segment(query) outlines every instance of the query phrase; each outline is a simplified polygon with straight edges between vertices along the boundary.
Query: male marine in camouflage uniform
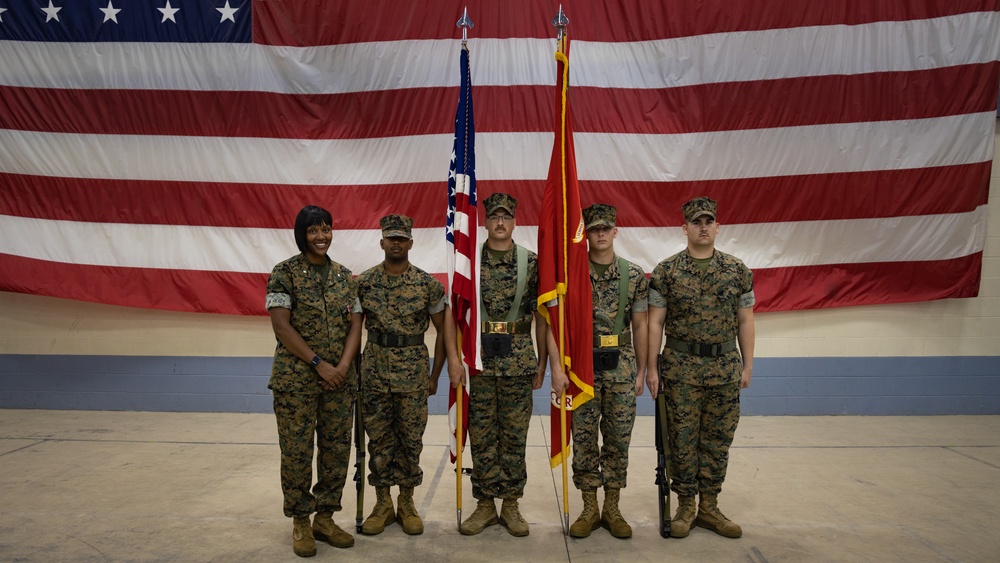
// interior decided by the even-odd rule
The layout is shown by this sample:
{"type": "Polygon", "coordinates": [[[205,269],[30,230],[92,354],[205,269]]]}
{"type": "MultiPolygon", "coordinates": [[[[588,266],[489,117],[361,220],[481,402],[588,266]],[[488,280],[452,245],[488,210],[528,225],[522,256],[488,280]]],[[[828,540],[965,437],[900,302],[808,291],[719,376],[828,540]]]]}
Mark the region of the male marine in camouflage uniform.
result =
{"type": "MultiPolygon", "coordinates": [[[[495,193],[484,201],[488,238],[481,250],[480,288],[482,299],[480,318],[483,323],[483,373],[470,378],[469,433],[473,462],[473,495],[478,501],[476,510],[459,527],[463,535],[475,535],[499,521],[513,536],[526,536],[529,532],[528,524],[520,514],[517,499],[522,498],[527,476],[525,458],[527,433],[533,404],[531,390],[541,388],[546,364],[537,360],[532,346],[531,329],[537,295],[537,254],[519,249],[512,239],[517,200],[505,193],[495,193]],[[522,298],[508,323],[508,313],[513,309],[518,281],[518,253],[526,259],[522,298]],[[503,500],[499,518],[496,510],[495,497],[503,500]]],[[[540,357],[545,358],[552,338],[544,319],[535,314],[535,331],[540,357]]],[[[462,371],[449,366],[449,375],[453,386],[457,386],[462,371]]],[[[448,349],[455,359],[449,363],[457,363],[457,354],[448,349]]]]}
{"type": "Polygon", "coordinates": [[[423,533],[423,524],[413,504],[413,488],[421,484],[423,475],[419,462],[428,413],[427,398],[436,391],[437,383],[445,358],[442,326],[446,302],[442,284],[429,274],[409,262],[408,253],[412,246],[412,219],[402,215],[388,215],[381,219],[382,238],[380,244],[385,256],[384,262],[362,273],[358,279],[358,294],[364,313],[368,337],[362,364],[362,397],[365,426],[369,440],[369,483],[376,488],[377,503],[361,529],[364,534],[372,535],[381,533],[387,525],[398,519],[405,533],[414,535],[423,533]],[[423,337],[432,321],[437,332],[433,369],[429,369],[429,357],[423,337]],[[392,485],[399,485],[398,513],[394,515],[390,489],[392,485]]]}
{"type": "Polygon", "coordinates": [[[340,510],[350,454],[355,383],[353,363],[360,343],[361,310],[357,302],[355,281],[347,268],[329,259],[327,252],[333,239],[330,212],[315,206],[306,206],[297,215],[294,234],[301,253],[275,265],[266,284],[266,305],[277,340],[268,388],[272,390],[281,456],[280,472],[284,515],[293,518],[293,551],[300,556],[315,556],[317,537],[337,547],[351,547],[354,543],[354,538],[333,522],[331,514],[340,510]],[[317,481],[313,487],[314,435],[318,449],[316,457],[317,481]],[[314,511],[316,515],[310,529],[309,517],[314,511]]]}
{"type": "Polygon", "coordinates": [[[685,222],[682,228],[688,239],[687,249],[661,262],[651,273],[649,297],[649,372],[657,371],[656,358],[659,353],[660,391],[666,394],[668,416],[672,489],[678,495],[679,505],[671,525],[671,537],[686,537],[693,523],[727,537],[741,537],[742,529],[723,515],[716,504],[726,474],[728,454],[740,416],[740,389],[750,386],[755,338],[753,316],[754,297],[752,272],[738,259],[715,249],[715,239],[720,229],[716,219],[717,202],[705,197],[697,197],[682,206],[685,222]],[[701,495],[696,517],[694,503],[695,494],[701,495]],[[659,348],[664,335],[667,343],[661,354],[659,348]]]}
{"type": "Polygon", "coordinates": [[[573,482],[582,492],[584,505],[583,512],[570,528],[571,537],[588,537],[593,529],[603,525],[617,538],[631,538],[632,529],[619,511],[619,490],[625,487],[630,440],[635,418],[636,396],[642,392],[646,371],[648,282],[641,267],[615,255],[613,242],[617,234],[615,207],[604,204],[596,204],[582,210],[587,232],[593,300],[594,350],[594,397],[573,412],[573,482]],[[603,486],[605,490],[603,511],[598,512],[596,489],[603,486]],[[598,449],[598,429],[604,444],[598,449]],[[622,294],[622,283],[627,291],[622,294]]]}

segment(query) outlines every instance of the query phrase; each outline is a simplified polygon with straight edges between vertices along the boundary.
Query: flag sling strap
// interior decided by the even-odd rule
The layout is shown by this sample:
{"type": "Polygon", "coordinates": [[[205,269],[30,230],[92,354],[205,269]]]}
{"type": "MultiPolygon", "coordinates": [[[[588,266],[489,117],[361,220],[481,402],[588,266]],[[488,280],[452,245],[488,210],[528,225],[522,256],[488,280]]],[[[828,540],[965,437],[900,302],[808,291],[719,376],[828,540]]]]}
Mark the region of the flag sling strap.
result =
{"type": "Polygon", "coordinates": [[[612,334],[620,335],[624,329],[625,321],[625,310],[627,303],[629,280],[629,276],[628,261],[622,257],[618,257],[619,281],[619,292],[618,309],[612,334]]]}
{"type": "MultiPolygon", "coordinates": [[[[519,245],[515,245],[516,250],[517,278],[517,285],[513,302],[511,307],[506,316],[505,322],[512,323],[516,321],[521,309],[521,305],[526,287],[527,261],[527,249],[519,245]]],[[[492,320],[482,300],[482,294],[480,291],[480,301],[482,313],[488,321],[492,320]]]]}

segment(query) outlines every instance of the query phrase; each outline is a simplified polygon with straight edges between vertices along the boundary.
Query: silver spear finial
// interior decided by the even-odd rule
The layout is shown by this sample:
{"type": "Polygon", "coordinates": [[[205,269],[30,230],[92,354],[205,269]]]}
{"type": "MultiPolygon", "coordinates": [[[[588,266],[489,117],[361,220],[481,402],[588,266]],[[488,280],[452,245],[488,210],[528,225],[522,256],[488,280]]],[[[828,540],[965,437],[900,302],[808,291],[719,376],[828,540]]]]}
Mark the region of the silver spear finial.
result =
{"type": "Polygon", "coordinates": [[[568,18],[563,11],[561,3],[556,17],[552,21],[552,25],[558,29],[557,40],[561,40],[564,34],[565,30],[569,22],[568,18]]]}
{"type": "Polygon", "coordinates": [[[467,7],[465,7],[463,12],[463,16],[458,20],[456,26],[462,29],[462,43],[465,44],[467,43],[467,30],[473,28],[474,24],[468,16],[467,11],[467,7]]]}

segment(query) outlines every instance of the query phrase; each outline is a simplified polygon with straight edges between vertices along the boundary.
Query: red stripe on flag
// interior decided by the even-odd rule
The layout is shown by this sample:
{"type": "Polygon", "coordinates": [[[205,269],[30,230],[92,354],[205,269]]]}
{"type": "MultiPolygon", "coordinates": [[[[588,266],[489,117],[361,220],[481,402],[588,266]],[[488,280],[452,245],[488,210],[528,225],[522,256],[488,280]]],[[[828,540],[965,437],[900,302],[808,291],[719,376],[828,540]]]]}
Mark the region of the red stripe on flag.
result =
{"type": "Polygon", "coordinates": [[[445,200],[441,182],[414,183],[394,186],[379,185],[363,186],[292,186],[276,184],[246,184],[67,178],[59,178],[0,173],[0,214],[74,221],[292,229],[296,213],[305,205],[318,205],[332,211],[335,229],[377,229],[379,217],[402,211],[415,218],[415,227],[441,227],[441,210],[445,200]]]}
{"type": "Polygon", "coordinates": [[[854,306],[917,302],[949,298],[978,297],[982,263],[982,252],[974,254],[953,259],[936,261],[869,263],[777,268],[759,268],[754,270],[755,292],[759,299],[754,308],[755,312],[767,312],[783,310],[800,310],[854,306]]]}
{"type": "MultiPolygon", "coordinates": [[[[266,315],[263,305],[267,274],[131,268],[67,264],[0,254],[0,271],[18,272],[17,276],[0,277],[0,290],[123,306],[240,315],[266,315]],[[136,292],[134,288],[147,288],[145,293],[136,292]]],[[[948,298],[977,297],[982,266],[982,252],[950,260],[913,262],[873,263],[755,269],[755,287],[759,299],[754,311],[763,312],[916,302],[948,298]]],[[[445,283],[444,274],[437,274],[436,278],[445,283]]]]}
{"type": "MultiPolygon", "coordinates": [[[[357,139],[451,133],[454,87],[436,87],[341,94],[299,95],[263,92],[42,89],[36,88],[0,87],[0,129],[30,130],[67,133],[205,136],[305,139],[357,139]],[[333,119],[316,119],[320,115],[333,115],[333,119]]],[[[996,108],[996,85],[1000,78],[1000,61],[907,72],[802,77],[759,81],[731,82],[658,89],[574,87],[575,132],[668,134],[923,118],[984,112],[996,108]]],[[[477,86],[481,109],[476,119],[478,132],[542,132],[553,117],[547,101],[551,86],[477,86]]]]}
{"type": "Polygon", "coordinates": [[[0,272],[17,272],[17,276],[0,276],[0,290],[124,306],[180,311],[192,311],[236,315],[267,315],[264,308],[265,290],[268,274],[167,269],[133,268],[71,264],[27,258],[0,253],[0,272]]]}
{"type": "MultiPolygon", "coordinates": [[[[588,41],[639,41],[725,32],[827,25],[856,25],[874,22],[932,18],[977,11],[995,11],[1000,9],[997,0],[950,0],[946,2],[914,2],[910,0],[887,0],[860,3],[854,0],[827,0],[820,6],[799,0],[770,0],[765,7],[758,3],[721,0],[650,2],[646,0],[581,0],[566,5],[575,38],[588,41]]],[[[254,0],[254,42],[265,44],[299,46],[357,43],[411,39],[459,39],[461,34],[454,24],[466,6],[476,24],[474,38],[522,37],[551,38],[553,30],[550,24],[556,5],[534,0],[510,0],[503,2],[455,2],[450,5],[408,0],[385,0],[378,2],[332,2],[328,0],[254,0]]]]}
{"type": "Polygon", "coordinates": [[[633,227],[662,226],[679,226],[684,222],[680,206],[694,197],[708,195],[719,202],[719,222],[723,224],[859,219],[969,212],[987,203],[992,162],[967,165],[900,170],[690,182],[636,183],[590,181],[581,183],[581,195],[584,205],[608,201],[608,194],[613,194],[618,213],[618,226],[633,227]],[[962,190],[953,190],[953,186],[962,186],[962,190]]]}
{"type": "MultiPolygon", "coordinates": [[[[392,186],[300,186],[57,178],[0,173],[0,215],[94,222],[192,225],[291,229],[293,215],[306,204],[318,204],[332,211],[336,229],[368,229],[377,227],[377,217],[404,209],[419,229],[441,227],[441,210],[445,199],[440,183],[417,183],[392,186]]],[[[987,203],[992,162],[967,165],[884,171],[687,182],[661,182],[579,181],[583,206],[607,201],[613,193],[620,227],[673,226],[681,224],[680,206],[694,196],[707,195],[720,202],[720,222],[727,224],[870,218],[968,212],[987,203]]],[[[481,199],[498,190],[518,198],[522,226],[537,224],[545,180],[477,181],[481,199]]]]}

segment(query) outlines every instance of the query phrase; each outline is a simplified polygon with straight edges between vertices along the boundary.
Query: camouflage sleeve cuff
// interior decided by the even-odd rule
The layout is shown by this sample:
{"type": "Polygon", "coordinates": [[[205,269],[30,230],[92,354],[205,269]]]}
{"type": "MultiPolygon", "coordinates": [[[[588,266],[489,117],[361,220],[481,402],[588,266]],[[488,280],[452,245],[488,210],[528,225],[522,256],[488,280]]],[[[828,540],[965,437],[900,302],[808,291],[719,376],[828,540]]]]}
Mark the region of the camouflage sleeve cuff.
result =
{"type": "Polygon", "coordinates": [[[351,313],[355,313],[358,314],[363,313],[363,309],[359,298],[356,298],[354,303],[351,309],[351,313]]]}
{"type": "Polygon", "coordinates": [[[292,309],[292,301],[291,296],[285,293],[270,293],[266,295],[265,306],[266,310],[273,308],[281,308],[292,309]]]}
{"type": "Polygon", "coordinates": [[[648,298],[648,306],[656,307],[661,308],[666,308],[667,303],[666,299],[656,290],[650,287],[648,298]]]}
{"type": "Polygon", "coordinates": [[[637,299],[633,302],[632,309],[633,312],[638,313],[647,312],[649,303],[647,298],[643,298],[641,299],[637,299]]]}
{"type": "Polygon", "coordinates": [[[738,308],[749,308],[755,306],[755,295],[753,289],[747,293],[742,294],[739,299],[739,303],[738,308]]]}
{"type": "Polygon", "coordinates": [[[447,304],[447,296],[444,295],[443,294],[439,300],[428,307],[428,313],[433,315],[434,314],[444,311],[447,304]]]}

